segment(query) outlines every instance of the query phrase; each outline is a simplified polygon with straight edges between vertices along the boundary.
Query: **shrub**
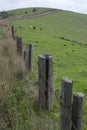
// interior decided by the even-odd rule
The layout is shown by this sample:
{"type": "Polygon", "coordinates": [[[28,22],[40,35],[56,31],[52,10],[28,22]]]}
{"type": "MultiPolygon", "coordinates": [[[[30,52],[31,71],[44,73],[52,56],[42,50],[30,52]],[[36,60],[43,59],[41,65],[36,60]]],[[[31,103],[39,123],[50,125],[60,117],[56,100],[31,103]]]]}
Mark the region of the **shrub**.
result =
{"type": "Polygon", "coordinates": [[[33,8],[32,11],[34,13],[38,10],[35,8],[33,8]]]}

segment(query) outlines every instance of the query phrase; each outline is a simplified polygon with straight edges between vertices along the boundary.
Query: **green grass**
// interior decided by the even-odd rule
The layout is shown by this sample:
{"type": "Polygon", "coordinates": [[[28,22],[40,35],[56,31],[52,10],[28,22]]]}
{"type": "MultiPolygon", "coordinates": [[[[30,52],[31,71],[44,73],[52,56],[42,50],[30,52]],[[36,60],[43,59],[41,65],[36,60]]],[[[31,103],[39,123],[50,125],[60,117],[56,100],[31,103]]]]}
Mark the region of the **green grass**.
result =
{"type": "MultiPolygon", "coordinates": [[[[84,124],[83,123],[84,130],[86,130],[87,128],[87,121],[86,117],[87,113],[87,63],[87,47],[86,43],[87,39],[86,32],[87,34],[87,15],[77,14],[72,12],[62,11],[56,13],[30,19],[13,21],[12,22],[15,28],[17,36],[21,36],[23,39],[23,51],[26,47],[27,42],[28,43],[32,43],[34,47],[34,72],[31,74],[25,74],[25,71],[22,71],[22,67],[19,66],[20,62],[16,65],[14,60],[13,64],[11,60],[10,61],[9,65],[6,65],[8,71],[8,68],[11,68],[11,72],[9,73],[13,73],[13,75],[9,80],[6,78],[9,87],[10,85],[12,89],[12,91],[9,98],[10,98],[7,103],[8,107],[8,111],[5,110],[5,114],[7,112],[12,121],[13,125],[12,129],[18,130],[39,129],[43,130],[44,129],[52,129],[58,130],[59,128],[59,115],[60,113],[59,104],[56,98],[55,97],[54,103],[54,107],[52,111],[50,112],[46,112],[40,113],[38,110],[38,97],[37,95],[38,91],[38,87],[37,83],[38,79],[38,55],[40,54],[44,54],[49,53],[53,55],[54,75],[54,81],[55,93],[58,98],[59,94],[61,82],[62,77],[69,77],[69,79],[73,80],[73,92],[81,92],[85,94],[84,107],[84,116],[83,120],[84,124]],[[64,39],[68,39],[70,41],[59,39],[59,37],[64,37],[64,39]],[[30,29],[30,26],[34,27],[35,25],[36,29],[34,30],[35,29],[30,29]],[[19,26],[23,26],[25,28],[19,28],[19,26]],[[22,80],[20,79],[21,77],[19,76],[22,76],[22,80]],[[77,41],[75,42],[72,41],[77,41]]],[[[24,10],[19,10],[11,12],[9,13],[14,16],[24,15],[26,10],[29,11],[26,9],[24,10]]],[[[6,48],[4,48],[5,57],[7,58],[6,48]]],[[[11,76],[8,72],[4,72],[7,73],[7,77],[11,76]]],[[[4,71],[7,69],[3,69],[4,71]]],[[[3,68],[3,63],[2,66],[3,68]]]]}
{"type": "Polygon", "coordinates": [[[73,13],[73,12],[62,11],[57,13],[44,16],[30,19],[26,20],[16,21],[12,22],[12,23],[17,31],[16,35],[21,36],[23,39],[23,46],[24,46],[23,50],[25,49],[26,43],[32,43],[34,46],[34,71],[36,74],[37,75],[38,60],[38,55],[41,54],[49,53],[53,55],[54,73],[54,83],[55,89],[59,90],[62,77],[69,77],[72,81],[73,79],[73,92],[81,92],[85,94],[84,111],[84,130],[86,130],[87,128],[87,82],[87,44],[86,46],[87,38],[87,15],[73,13]],[[35,30],[28,28],[31,26],[35,26],[36,28],[35,30]],[[65,40],[59,39],[59,37],[64,37],[65,39],[69,39],[69,41],[65,40]],[[19,29],[19,26],[24,26],[24,28],[19,29]]]}
{"type": "Polygon", "coordinates": [[[86,33],[87,27],[87,15],[80,14],[76,14],[71,12],[63,11],[53,14],[48,15],[36,18],[27,20],[18,21],[14,24],[18,23],[16,24],[22,24],[27,28],[28,32],[30,32],[29,30],[29,26],[33,25],[36,26],[37,30],[38,30],[37,33],[41,32],[39,30],[41,26],[43,28],[43,32],[47,35],[50,35],[52,37],[63,37],[73,41],[81,42],[82,43],[86,43],[87,39],[86,33]]]}
{"type": "Polygon", "coordinates": [[[86,34],[86,26],[87,16],[85,15],[77,14],[70,12],[60,12],[58,13],[57,13],[49,15],[31,19],[27,20],[16,21],[14,22],[13,23],[17,32],[16,36],[17,35],[21,36],[23,38],[24,46],[25,49],[26,43],[30,42],[33,43],[35,52],[35,63],[37,63],[37,56],[40,54],[46,53],[50,53],[53,55],[54,59],[54,72],[57,73],[57,71],[60,78],[60,80],[62,76],[68,76],[71,78],[73,78],[79,80],[78,78],[83,79],[83,74],[84,76],[84,80],[86,80],[86,66],[87,62],[86,58],[87,50],[87,45],[84,45],[85,42],[86,44],[87,37],[85,36],[86,34]],[[62,37],[70,39],[70,41],[65,41],[58,38],[58,37],[62,37]],[[28,28],[31,26],[35,26],[36,28],[35,30],[28,28]],[[24,28],[22,29],[17,28],[20,26],[24,26],[24,28]],[[76,44],[72,42],[73,39],[73,41],[77,40],[76,44]],[[81,28],[82,32],[80,32],[80,30],[81,28]],[[42,30],[39,29],[42,28],[42,30]],[[68,68],[68,73],[67,71],[68,68]],[[67,63],[68,61],[68,65],[67,63]]]}

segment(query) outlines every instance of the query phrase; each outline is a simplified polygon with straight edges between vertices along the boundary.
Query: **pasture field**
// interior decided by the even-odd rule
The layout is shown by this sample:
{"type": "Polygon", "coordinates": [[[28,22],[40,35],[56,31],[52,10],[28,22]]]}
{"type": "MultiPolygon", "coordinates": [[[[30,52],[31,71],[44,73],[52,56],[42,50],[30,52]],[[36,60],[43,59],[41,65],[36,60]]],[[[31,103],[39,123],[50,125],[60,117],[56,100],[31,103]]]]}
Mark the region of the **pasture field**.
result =
{"type": "Polygon", "coordinates": [[[58,12],[44,16],[36,18],[29,19],[27,20],[18,21],[15,23],[19,23],[20,25],[24,25],[26,29],[26,26],[29,34],[29,26],[34,26],[36,25],[37,30],[38,28],[38,33],[37,31],[38,34],[40,30],[39,30],[42,26],[43,30],[43,32],[48,35],[48,34],[53,37],[53,36],[56,37],[63,37],[70,40],[78,42],[83,43],[85,44],[87,40],[86,29],[87,31],[87,25],[86,27],[87,19],[87,15],[80,14],[66,11],[58,11],[58,12]]]}
{"type": "Polygon", "coordinates": [[[28,43],[32,43],[34,47],[34,72],[37,78],[38,62],[38,55],[41,54],[45,54],[49,53],[53,55],[54,62],[53,60],[54,68],[54,82],[55,90],[60,90],[61,81],[62,77],[69,77],[69,79],[73,80],[73,92],[80,92],[84,93],[85,97],[84,104],[84,130],[86,130],[87,128],[87,15],[72,13],[74,12],[63,11],[59,11],[61,12],[56,12],[56,13],[29,19],[12,21],[12,23],[14,26],[16,31],[16,35],[19,36],[23,38],[23,51],[26,47],[27,42],[28,43]],[[35,27],[35,29],[31,28],[30,27],[30,26],[35,27]],[[20,26],[23,26],[23,28],[18,27],[20,26]]]}

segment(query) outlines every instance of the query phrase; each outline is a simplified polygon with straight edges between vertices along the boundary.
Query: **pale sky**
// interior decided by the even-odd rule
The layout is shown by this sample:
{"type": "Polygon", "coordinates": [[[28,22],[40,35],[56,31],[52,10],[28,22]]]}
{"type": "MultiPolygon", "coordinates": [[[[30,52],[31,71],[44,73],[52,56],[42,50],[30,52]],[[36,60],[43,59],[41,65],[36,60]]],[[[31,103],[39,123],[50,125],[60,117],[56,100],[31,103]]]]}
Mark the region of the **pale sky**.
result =
{"type": "Polygon", "coordinates": [[[5,10],[9,10],[18,8],[33,7],[46,7],[55,8],[67,10],[73,11],[81,13],[83,13],[87,14],[87,0],[0,0],[0,11],[3,10],[1,11],[5,10]]]}

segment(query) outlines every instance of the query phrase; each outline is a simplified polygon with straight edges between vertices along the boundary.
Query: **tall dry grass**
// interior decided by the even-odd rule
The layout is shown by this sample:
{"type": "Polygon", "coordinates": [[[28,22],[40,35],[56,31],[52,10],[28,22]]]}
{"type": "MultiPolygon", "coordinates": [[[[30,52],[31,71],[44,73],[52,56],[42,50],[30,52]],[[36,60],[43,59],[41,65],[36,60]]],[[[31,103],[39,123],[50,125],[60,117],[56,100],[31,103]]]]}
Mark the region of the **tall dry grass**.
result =
{"type": "Polygon", "coordinates": [[[8,39],[3,39],[5,40],[0,41],[0,130],[5,130],[13,127],[12,122],[14,125],[16,117],[14,116],[17,111],[16,112],[17,103],[16,105],[17,101],[16,96],[15,94],[18,88],[18,84],[20,87],[20,82],[24,82],[21,80],[23,80],[26,72],[24,63],[22,57],[19,57],[17,54],[16,50],[16,46],[15,42],[11,39],[9,33],[8,35],[8,39]],[[12,97],[14,96],[15,98],[12,97]]]}
{"type": "MultiPolygon", "coordinates": [[[[48,112],[44,112],[40,113],[38,109],[38,86],[37,75],[35,72],[31,73],[31,74],[26,71],[25,64],[22,57],[18,56],[17,53],[16,47],[16,43],[11,37],[11,31],[7,28],[2,29],[5,31],[6,37],[5,39],[1,40],[0,41],[0,130],[49,130],[58,130],[59,126],[57,122],[56,121],[55,114],[52,110],[51,114],[48,112]]],[[[5,23],[6,25],[6,20],[5,23]]]]}

